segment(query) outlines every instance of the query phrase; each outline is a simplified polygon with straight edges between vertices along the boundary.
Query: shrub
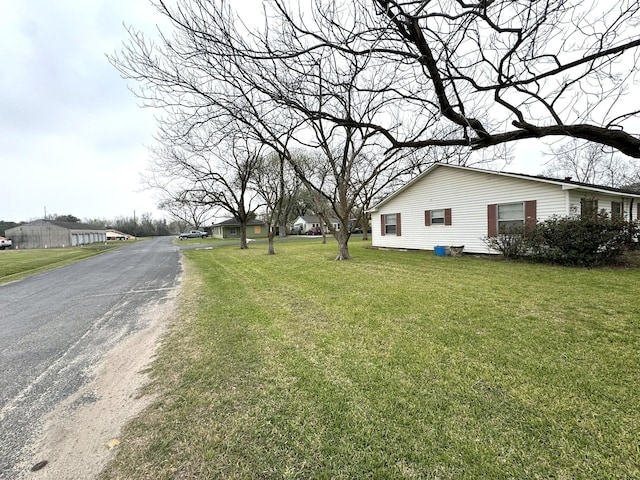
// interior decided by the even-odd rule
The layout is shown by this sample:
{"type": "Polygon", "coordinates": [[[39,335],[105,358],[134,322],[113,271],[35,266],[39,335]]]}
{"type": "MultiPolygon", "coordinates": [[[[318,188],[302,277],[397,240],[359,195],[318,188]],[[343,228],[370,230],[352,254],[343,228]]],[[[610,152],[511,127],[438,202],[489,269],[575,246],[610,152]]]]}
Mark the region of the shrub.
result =
{"type": "Polygon", "coordinates": [[[529,235],[528,228],[526,234],[522,228],[513,227],[505,231],[494,237],[484,237],[483,240],[486,245],[490,248],[501,253],[506,259],[516,259],[525,255],[528,248],[525,238],[529,235]]]}
{"type": "Polygon", "coordinates": [[[527,254],[541,260],[571,266],[580,266],[589,267],[614,264],[619,262],[623,254],[636,246],[639,229],[637,223],[625,221],[619,218],[610,218],[604,213],[589,218],[567,217],[554,216],[536,225],[531,235],[526,236],[525,241],[527,254]]]}

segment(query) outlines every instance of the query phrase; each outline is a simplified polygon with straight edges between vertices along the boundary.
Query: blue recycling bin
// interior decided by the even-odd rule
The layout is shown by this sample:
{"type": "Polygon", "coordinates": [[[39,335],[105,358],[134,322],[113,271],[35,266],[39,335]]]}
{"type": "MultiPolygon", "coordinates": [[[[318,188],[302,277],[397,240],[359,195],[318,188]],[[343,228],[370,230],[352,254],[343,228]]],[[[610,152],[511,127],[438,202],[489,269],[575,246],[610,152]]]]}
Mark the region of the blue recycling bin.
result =
{"type": "Polygon", "coordinates": [[[444,246],[435,246],[434,248],[434,252],[435,256],[439,256],[442,257],[446,256],[446,247],[444,246]]]}

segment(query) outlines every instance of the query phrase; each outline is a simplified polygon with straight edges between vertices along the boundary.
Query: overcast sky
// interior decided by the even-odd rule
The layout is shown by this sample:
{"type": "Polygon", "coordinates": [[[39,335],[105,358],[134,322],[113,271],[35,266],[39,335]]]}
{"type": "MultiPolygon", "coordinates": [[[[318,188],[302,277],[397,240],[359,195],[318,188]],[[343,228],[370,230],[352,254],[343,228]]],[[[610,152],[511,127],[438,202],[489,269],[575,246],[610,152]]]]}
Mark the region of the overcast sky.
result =
{"type": "Polygon", "coordinates": [[[21,221],[40,218],[46,213],[71,214],[81,218],[112,218],[148,212],[159,218],[151,192],[142,192],[138,174],[146,168],[148,154],[145,145],[150,145],[155,128],[152,111],[139,108],[136,99],[104,55],[119,49],[126,35],[123,23],[149,28],[158,20],[147,0],[0,0],[0,220],[21,221]]]}
{"type": "MultiPolygon", "coordinates": [[[[150,31],[160,19],[147,0],[0,0],[0,220],[24,221],[42,218],[44,214],[74,215],[82,219],[128,217],[149,212],[156,218],[162,217],[152,193],[141,188],[140,175],[147,166],[148,150],[155,128],[152,111],[140,108],[136,99],[105,55],[118,51],[126,37],[125,24],[150,31]]],[[[538,156],[527,149],[529,156],[509,168],[524,173],[535,173],[538,156]]]]}

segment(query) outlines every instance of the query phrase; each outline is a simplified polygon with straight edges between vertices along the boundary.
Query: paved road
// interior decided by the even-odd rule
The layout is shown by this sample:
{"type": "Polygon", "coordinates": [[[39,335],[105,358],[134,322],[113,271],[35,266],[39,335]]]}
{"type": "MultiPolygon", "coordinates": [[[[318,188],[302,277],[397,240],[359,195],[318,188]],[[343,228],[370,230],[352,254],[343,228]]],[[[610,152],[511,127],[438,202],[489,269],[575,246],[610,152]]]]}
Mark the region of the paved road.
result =
{"type": "Polygon", "coordinates": [[[89,380],[88,375],[92,366],[110,349],[126,336],[144,327],[139,321],[140,315],[145,308],[165,301],[170,292],[177,284],[181,272],[179,247],[172,245],[172,238],[165,237],[147,241],[142,241],[77,263],[40,274],[0,287],[0,479],[11,479],[15,474],[13,468],[23,447],[28,444],[43,416],[89,380]]]}

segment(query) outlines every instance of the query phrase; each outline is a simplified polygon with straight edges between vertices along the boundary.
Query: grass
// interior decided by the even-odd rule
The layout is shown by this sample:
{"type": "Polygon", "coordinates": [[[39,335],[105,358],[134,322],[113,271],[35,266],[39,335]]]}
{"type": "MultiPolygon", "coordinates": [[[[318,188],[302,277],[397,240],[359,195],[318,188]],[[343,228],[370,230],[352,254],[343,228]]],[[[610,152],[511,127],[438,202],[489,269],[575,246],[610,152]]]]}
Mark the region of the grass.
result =
{"type": "Polygon", "coordinates": [[[95,244],[81,247],[65,248],[38,249],[16,250],[7,250],[0,252],[0,284],[20,279],[30,275],[38,273],[72,263],[120,246],[122,246],[117,244],[95,244]]]}
{"type": "Polygon", "coordinates": [[[176,237],[172,241],[174,245],[183,245],[200,244],[204,244],[213,243],[211,244],[219,243],[223,241],[228,241],[210,237],[204,238],[190,238],[181,240],[176,237]]]}
{"type": "Polygon", "coordinates": [[[640,271],[632,269],[586,270],[504,262],[471,257],[441,258],[422,252],[384,252],[365,248],[366,241],[351,244],[352,261],[334,262],[336,243],[294,242],[277,245],[277,256],[266,256],[264,245],[246,251],[230,248],[185,252],[187,273],[181,301],[181,311],[152,368],[154,405],[127,427],[118,456],[103,473],[101,479],[274,478],[640,478],[640,413],[637,388],[640,383],[640,305],[637,298],[640,271]]]}
{"type": "MultiPolygon", "coordinates": [[[[211,237],[201,238],[193,238],[181,240],[176,237],[172,240],[174,245],[185,245],[185,246],[197,244],[210,244],[214,245],[225,244],[240,244],[240,238],[226,238],[224,239],[211,237]]],[[[284,242],[299,241],[314,241],[318,239],[318,237],[312,237],[304,235],[299,236],[297,235],[291,235],[282,240],[276,237],[276,242],[286,241],[284,242]]],[[[248,239],[249,243],[267,243],[268,239],[265,237],[254,238],[248,235],[248,239]]]]}

